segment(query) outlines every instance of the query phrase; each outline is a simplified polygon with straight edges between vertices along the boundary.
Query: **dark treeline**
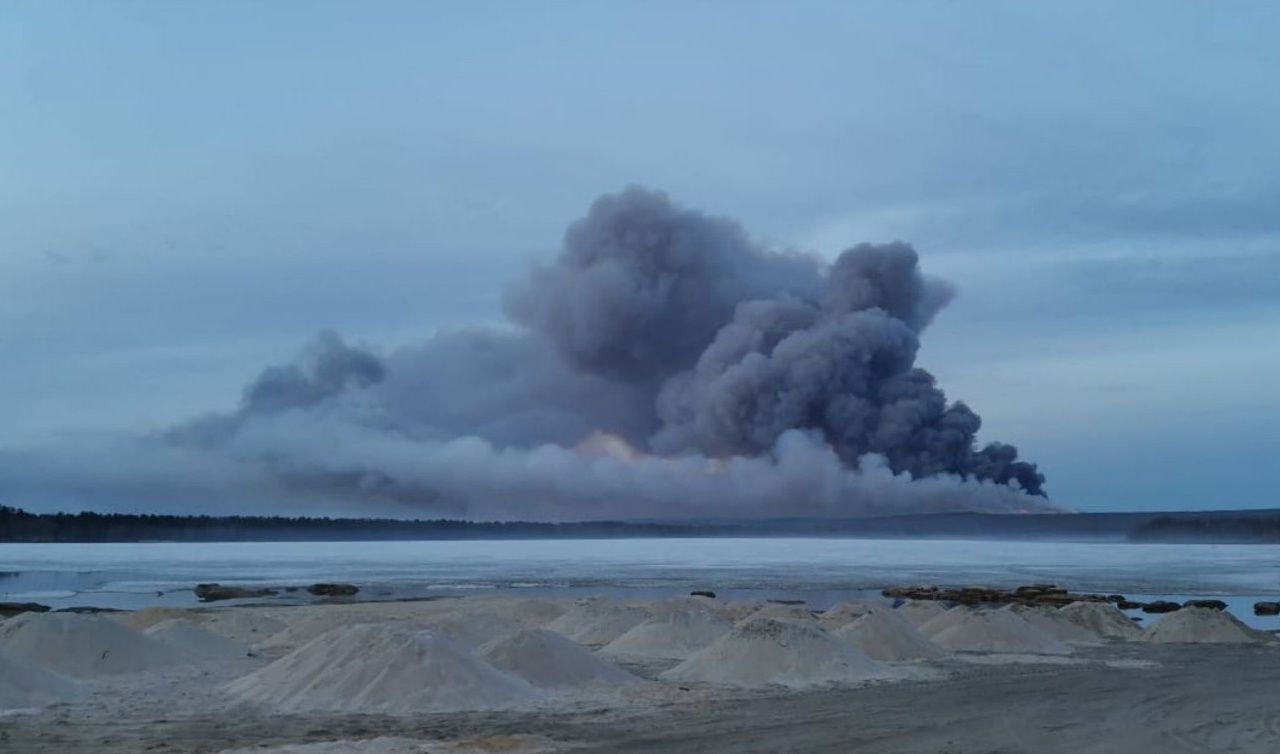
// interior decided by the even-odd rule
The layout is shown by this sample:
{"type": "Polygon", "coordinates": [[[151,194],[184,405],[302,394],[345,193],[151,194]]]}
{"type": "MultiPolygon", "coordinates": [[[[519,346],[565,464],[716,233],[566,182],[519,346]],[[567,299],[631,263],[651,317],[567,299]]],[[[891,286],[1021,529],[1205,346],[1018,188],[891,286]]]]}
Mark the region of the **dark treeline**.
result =
{"type": "Polygon", "coordinates": [[[1280,514],[1263,516],[1243,516],[1208,518],[1167,515],[1160,516],[1134,529],[1129,536],[1131,542],[1193,542],[1204,541],[1222,543],[1280,543],[1280,514]]]}
{"type": "Polygon", "coordinates": [[[842,519],[703,520],[675,522],[594,521],[562,523],[364,518],[217,516],[80,513],[35,514],[0,505],[0,542],[261,541],[330,541],[676,537],[768,537],[935,538],[1084,541],[1280,543],[1280,511],[1121,512],[1036,515],[957,513],[842,519]]]}
{"type": "Polygon", "coordinates": [[[0,542],[254,541],[320,541],[458,539],[585,538],[708,536],[719,532],[706,528],[657,523],[593,522],[561,523],[513,522],[477,522],[453,520],[352,519],[319,517],[181,516],[174,515],[79,513],[34,514],[12,507],[0,506],[0,542]]]}

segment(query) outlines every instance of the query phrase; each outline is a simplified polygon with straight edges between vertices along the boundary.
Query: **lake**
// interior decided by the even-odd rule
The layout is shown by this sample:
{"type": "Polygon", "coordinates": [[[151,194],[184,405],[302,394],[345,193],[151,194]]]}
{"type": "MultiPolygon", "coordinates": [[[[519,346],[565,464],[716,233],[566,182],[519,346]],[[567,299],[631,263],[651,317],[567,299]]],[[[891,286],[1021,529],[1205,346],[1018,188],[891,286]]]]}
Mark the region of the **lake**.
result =
{"type": "MultiPolygon", "coordinates": [[[[797,538],[542,540],[379,542],[0,544],[0,601],[36,601],[56,607],[83,606],[134,608],[152,605],[195,605],[190,588],[199,581],[293,587],[327,580],[360,583],[363,598],[396,598],[447,595],[492,590],[566,594],[620,592],[644,598],[710,588],[727,597],[798,598],[820,608],[851,596],[866,596],[889,584],[930,583],[1011,586],[1032,582],[1055,582],[1074,590],[1143,596],[1218,597],[1228,601],[1236,615],[1266,628],[1280,628],[1280,619],[1252,617],[1252,602],[1280,595],[1280,547],[1252,545],[1208,545],[970,540],[897,540],[797,538]]],[[[280,601],[298,597],[282,593],[280,601]]]]}

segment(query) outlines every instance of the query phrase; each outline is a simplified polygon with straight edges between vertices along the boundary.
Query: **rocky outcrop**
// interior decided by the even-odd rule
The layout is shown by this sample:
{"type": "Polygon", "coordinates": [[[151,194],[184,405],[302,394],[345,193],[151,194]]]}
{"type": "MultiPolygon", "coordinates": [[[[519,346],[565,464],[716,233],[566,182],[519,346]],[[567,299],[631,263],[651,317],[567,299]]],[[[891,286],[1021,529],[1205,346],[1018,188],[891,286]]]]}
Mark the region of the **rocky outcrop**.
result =
{"type": "Polygon", "coordinates": [[[233,586],[228,586],[215,583],[198,584],[193,590],[198,599],[205,602],[224,600],[272,596],[278,594],[275,590],[267,588],[252,588],[233,586]]]}
{"type": "Polygon", "coordinates": [[[1146,604],[1141,608],[1144,613],[1155,614],[1160,614],[1174,612],[1180,610],[1182,606],[1175,602],[1157,600],[1146,604]]]}
{"type": "Polygon", "coordinates": [[[1271,616],[1280,615],[1280,602],[1269,601],[1255,602],[1254,609],[1254,614],[1260,616],[1271,616]]]}
{"type": "Polygon", "coordinates": [[[333,597],[334,596],[351,596],[356,594],[360,590],[357,586],[349,584],[337,583],[317,583],[307,587],[307,591],[312,595],[333,597]]]}
{"type": "Polygon", "coordinates": [[[51,608],[46,605],[35,603],[0,602],[0,618],[5,618],[12,617],[19,614],[29,612],[48,612],[51,608]]]}
{"type": "Polygon", "coordinates": [[[1142,604],[1127,600],[1123,595],[1107,595],[1074,593],[1062,587],[1052,584],[1030,584],[1008,589],[979,586],[967,586],[956,588],[946,588],[935,586],[910,586],[885,588],[881,593],[887,597],[914,600],[931,600],[973,606],[1019,604],[1063,607],[1074,602],[1101,602],[1130,606],[1123,609],[1132,609],[1142,604]]]}
{"type": "Polygon", "coordinates": [[[1215,599],[1194,599],[1183,602],[1183,607],[1199,607],[1217,610],[1227,610],[1227,605],[1224,601],[1215,599]]]}

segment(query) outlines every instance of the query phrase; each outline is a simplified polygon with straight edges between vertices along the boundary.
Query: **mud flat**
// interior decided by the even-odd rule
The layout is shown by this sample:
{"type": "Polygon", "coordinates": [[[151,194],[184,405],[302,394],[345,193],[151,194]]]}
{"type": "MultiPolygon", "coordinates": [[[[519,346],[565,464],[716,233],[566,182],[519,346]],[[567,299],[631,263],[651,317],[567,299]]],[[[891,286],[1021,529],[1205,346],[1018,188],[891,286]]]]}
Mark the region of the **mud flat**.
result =
{"type": "Polygon", "coordinates": [[[1020,609],[963,606],[924,610],[920,604],[845,603],[825,612],[700,598],[642,601],[477,597],[434,601],[263,607],[225,607],[88,616],[28,614],[0,622],[0,752],[123,753],[413,754],[478,751],[541,752],[993,752],[1280,751],[1280,707],[1270,704],[1280,672],[1280,645],[1272,635],[1243,627],[1228,614],[1193,608],[1162,617],[1145,631],[1131,630],[1111,605],[1020,609]]]}

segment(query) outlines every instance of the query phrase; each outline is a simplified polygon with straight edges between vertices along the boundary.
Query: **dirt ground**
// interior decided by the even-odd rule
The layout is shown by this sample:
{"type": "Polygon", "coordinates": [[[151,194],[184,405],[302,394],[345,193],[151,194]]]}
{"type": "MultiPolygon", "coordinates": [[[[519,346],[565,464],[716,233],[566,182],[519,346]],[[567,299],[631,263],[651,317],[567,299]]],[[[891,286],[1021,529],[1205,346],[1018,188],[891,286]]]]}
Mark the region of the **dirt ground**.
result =
{"type": "Polygon", "coordinates": [[[90,702],[0,720],[0,753],[131,754],[142,752],[200,754],[244,747],[267,751],[290,744],[304,746],[276,751],[429,753],[462,751],[687,752],[875,752],[949,754],[1136,752],[1280,752],[1280,651],[1272,647],[1114,645],[1078,659],[1051,664],[1006,664],[944,663],[940,679],[802,692],[723,692],[677,686],[621,706],[593,706],[588,702],[563,710],[426,715],[408,718],[365,716],[291,716],[219,707],[203,713],[199,694],[181,694],[192,679],[170,678],[166,687],[100,693],[90,702]],[[359,742],[387,736],[387,749],[359,742]],[[335,741],[353,742],[333,748],[304,745],[335,741]]]}

